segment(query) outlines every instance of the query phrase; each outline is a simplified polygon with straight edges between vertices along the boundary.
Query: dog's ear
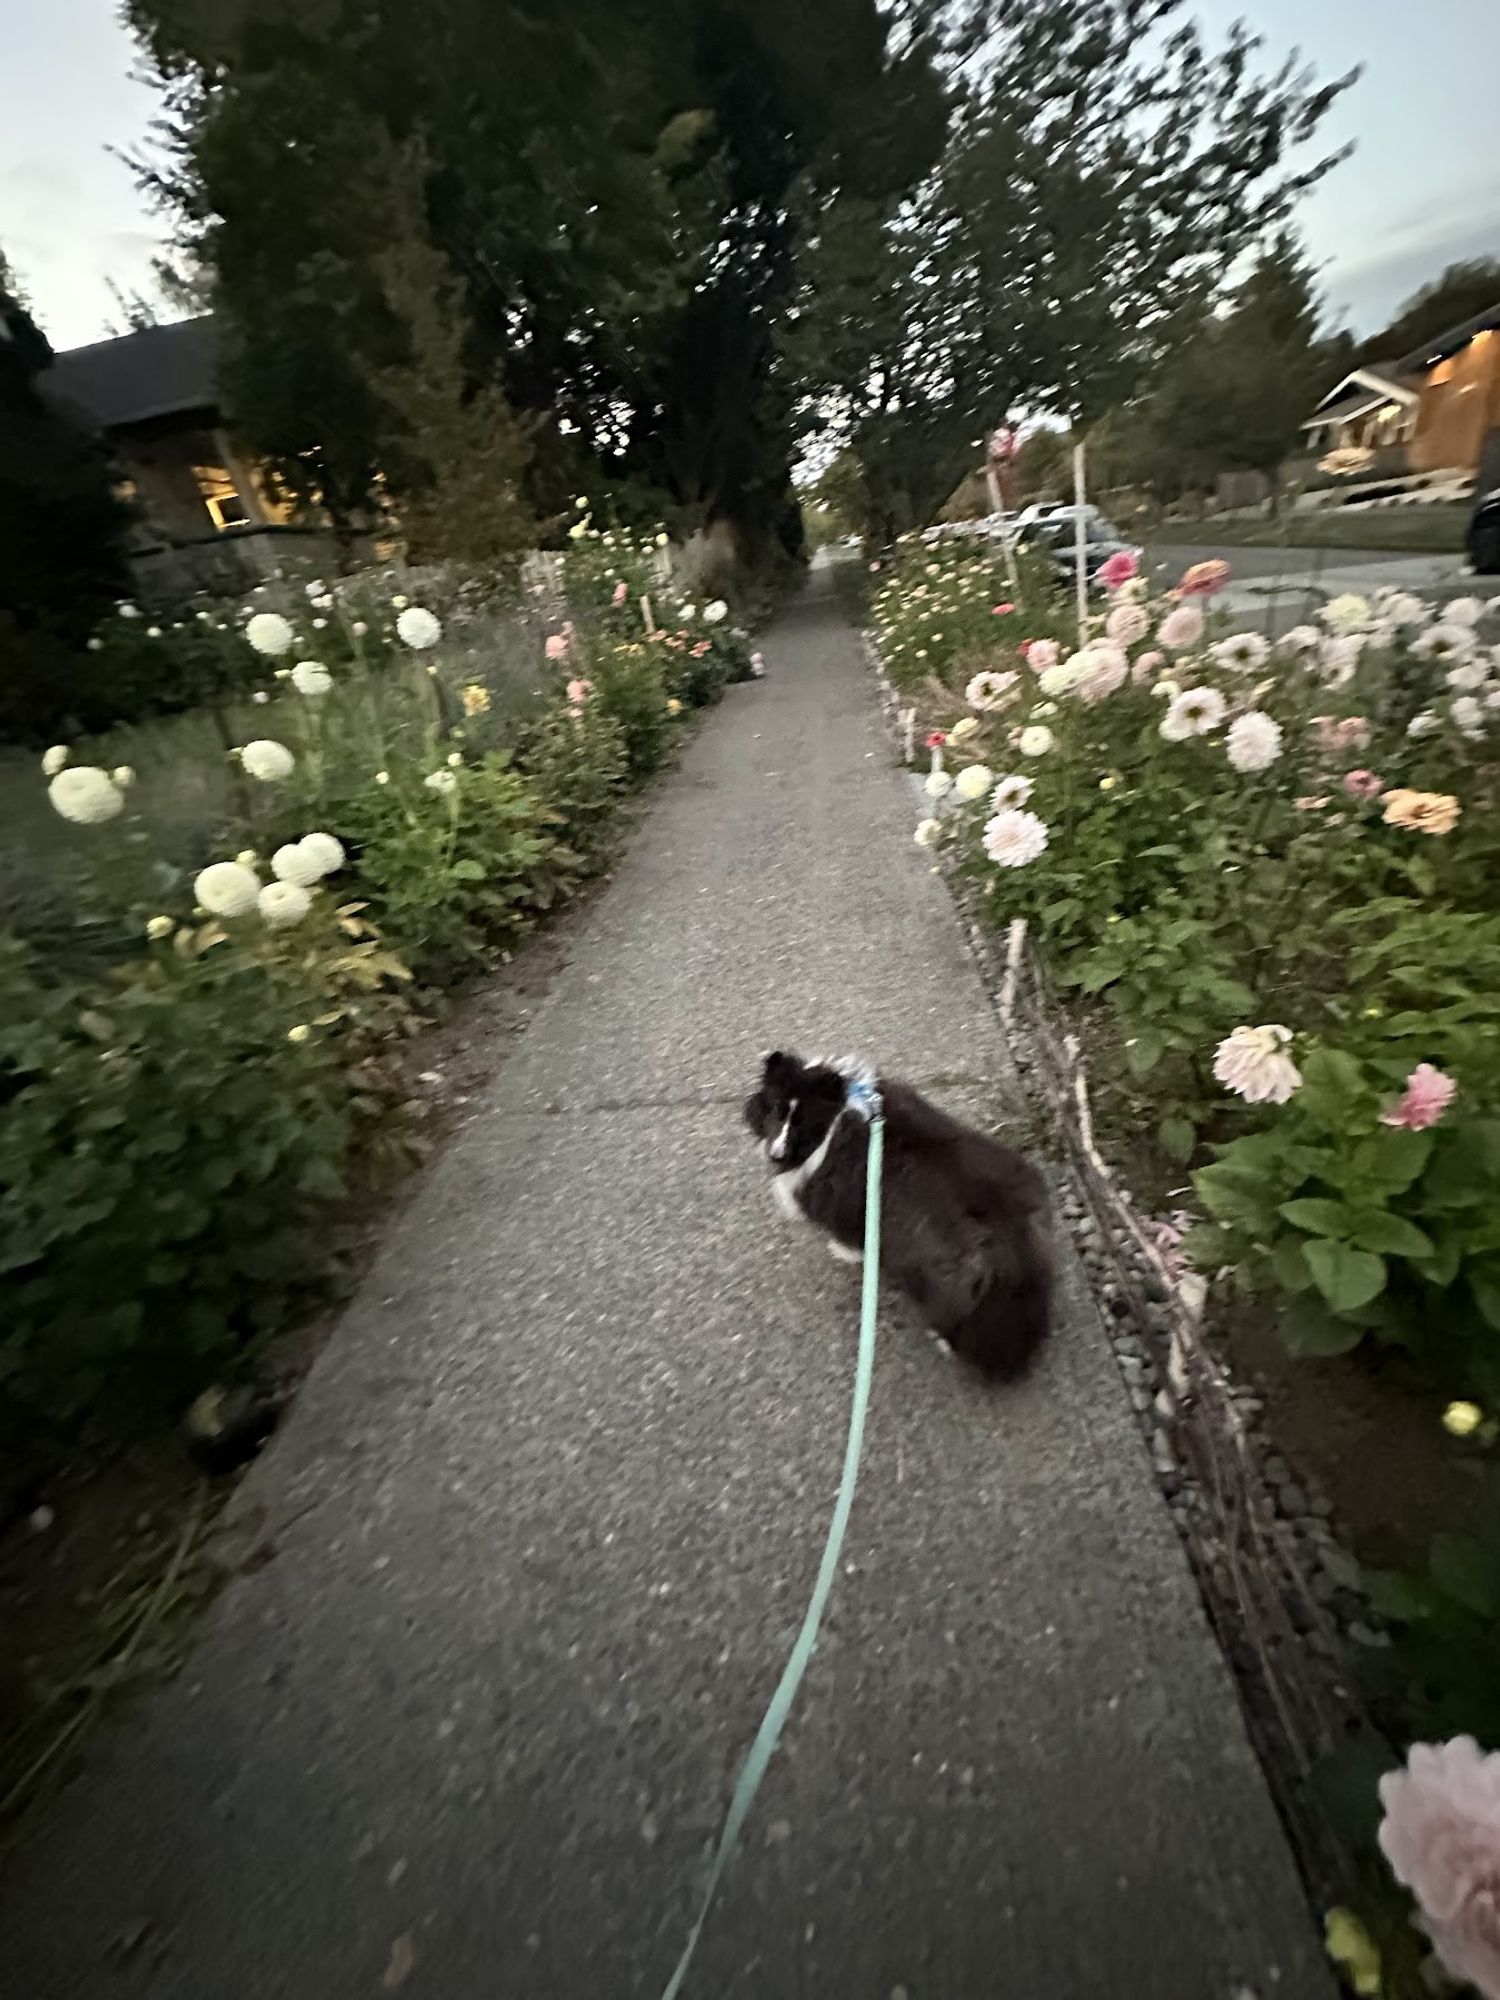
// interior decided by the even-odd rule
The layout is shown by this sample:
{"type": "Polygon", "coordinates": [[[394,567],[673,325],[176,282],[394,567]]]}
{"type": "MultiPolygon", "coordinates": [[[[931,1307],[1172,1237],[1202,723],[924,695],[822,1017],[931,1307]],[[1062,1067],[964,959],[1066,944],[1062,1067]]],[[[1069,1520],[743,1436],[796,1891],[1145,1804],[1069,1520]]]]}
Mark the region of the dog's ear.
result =
{"type": "Polygon", "coordinates": [[[830,1066],[822,1065],[804,1071],[801,1086],[801,1094],[811,1100],[842,1105],[846,1091],[846,1079],[840,1071],[830,1066]]]}
{"type": "Polygon", "coordinates": [[[768,1087],[788,1087],[797,1080],[801,1073],[802,1067],[799,1059],[792,1053],[772,1050],[763,1057],[762,1082],[768,1087]]]}

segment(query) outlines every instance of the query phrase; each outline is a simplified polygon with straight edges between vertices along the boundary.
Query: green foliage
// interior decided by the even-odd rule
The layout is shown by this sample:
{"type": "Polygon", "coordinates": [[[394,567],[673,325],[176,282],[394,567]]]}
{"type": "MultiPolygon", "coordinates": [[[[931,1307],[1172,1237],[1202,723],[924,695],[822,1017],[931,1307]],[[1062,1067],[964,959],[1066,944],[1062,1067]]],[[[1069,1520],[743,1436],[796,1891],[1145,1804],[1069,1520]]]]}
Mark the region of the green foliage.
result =
{"type": "Polygon", "coordinates": [[[934,678],[959,688],[975,673],[989,669],[1020,671],[1019,646],[1035,638],[1051,638],[1067,630],[1068,612],[1047,574],[1029,554],[1021,555],[1020,590],[1014,589],[1003,554],[990,543],[947,540],[928,546],[908,545],[897,562],[885,560],[872,610],[882,637],[883,662],[890,678],[899,688],[918,689],[934,678]]]}
{"type": "Polygon", "coordinates": [[[1052,0],[1003,15],[960,9],[960,28],[977,36],[955,81],[961,109],[938,169],[912,198],[853,193],[820,210],[801,242],[802,293],[785,342],[808,423],[851,452],[863,471],[862,526],[877,541],[930,518],[974,458],[976,440],[1014,408],[1051,408],[1088,427],[1131,398],[1190,329],[1184,303],[1217,298],[1240,254],[1283,225],[1299,195],[1334,164],[1330,158],[1289,169],[1292,150],[1313,139],[1341,84],[1316,88],[1289,66],[1269,80],[1253,74],[1254,40],[1241,23],[1216,52],[1178,0],[1153,8],[1148,22],[1131,0],[1052,0]]]}
{"type": "Polygon", "coordinates": [[[514,945],[536,917],[552,907],[582,870],[581,859],[554,837],[555,815],[503,752],[491,752],[474,764],[444,765],[426,774],[415,764],[390,770],[387,784],[371,787],[346,804],[343,828],[355,846],[361,883],[377,926],[421,979],[447,984],[490,964],[498,952],[514,945]]]}
{"type": "Polygon", "coordinates": [[[1390,322],[1363,344],[1355,358],[1360,361],[1393,363],[1461,323],[1491,309],[1500,298],[1500,258],[1481,258],[1450,265],[1405,301],[1390,322]]]}
{"type": "Polygon", "coordinates": [[[57,688],[66,671],[63,648],[80,643],[108,604],[127,593],[125,546],[131,516],[114,494],[110,469],[102,448],[42,393],[39,383],[53,352],[23,305],[7,289],[0,259],[0,433],[5,441],[0,458],[0,736],[36,736],[60,710],[57,688]]]}
{"type": "Polygon", "coordinates": [[[1146,1090],[1163,1152],[1178,1165],[1186,1161],[1195,1149],[1197,1129],[1217,1102],[1218,1088],[1205,1073],[1203,1051],[1245,1017],[1253,1005],[1253,993],[1233,972],[1234,958],[1209,923],[1192,915],[1173,914],[1168,907],[1153,904],[1134,917],[1107,923],[1101,944],[1067,961],[1063,978],[1086,994],[1103,993],[1112,1011],[1128,1077],[1146,1090]]]}
{"type": "Polygon", "coordinates": [[[1368,1577],[1373,1604],[1393,1624],[1394,1646],[1389,1658],[1372,1660],[1368,1673],[1374,1687],[1398,1703],[1403,1728],[1421,1740],[1440,1740],[1470,1732],[1486,1745],[1500,1739],[1500,1519],[1494,1473],[1475,1465],[1475,1472],[1487,1481],[1486,1500],[1475,1533],[1440,1533],[1433,1538],[1424,1568],[1416,1572],[1382,1572],[1368,1577]]]}
{"type": "Polygon", "coordinates": [[[1112,414],[1105,428],[1103,463],[1095,472],[1111,486],[1139,486],[1166,502],[1189,491],[1212,492],[1218,473],[1241,467],[1273,474],[1299,443],[1299,430],[1328,376],[1329,346],[1318,338],[1315,275],[1290,236],[1284,234],[1266,247],[1221,316],[1196,296],[1180,319],[1181,330],[1142,395],[1112,414]]]}
{"type": "Polygon", "coordinates": [[[661,769],[670,755],[674,731],[659,648],[640,640],[599,647],[590,664],[596,704],[620,731],[632,783],[640,785],[661,769]]]}
{"type": "Polygon", "coordinates": [[[622,803],[629,784],[629,765],[623,728],[599,703],[590,701],[576,714],[554,711],[519,729],[515,744],[515,763],[537,796],[546,801],[560,840],[590,873],[604,865],[611,853],[622,803]]]}
{"type": "Polygon", "coordinates": [[[129,967],[105,989],[53,980],[14,943],[0,941],[0,1255],[0,1382],[11,1411],[65,1426],[94,1409],[126,1425],[170,1408],[237,1364],[308,1288],[323,1263],[323,1216],[344,1185],[343,1164],[357,1115],[355,1094],[333,1041],[321,1032],[293,1042],[290,1031],[307,1026],[310,991],[294,965],[205,925],[129,967]]]}

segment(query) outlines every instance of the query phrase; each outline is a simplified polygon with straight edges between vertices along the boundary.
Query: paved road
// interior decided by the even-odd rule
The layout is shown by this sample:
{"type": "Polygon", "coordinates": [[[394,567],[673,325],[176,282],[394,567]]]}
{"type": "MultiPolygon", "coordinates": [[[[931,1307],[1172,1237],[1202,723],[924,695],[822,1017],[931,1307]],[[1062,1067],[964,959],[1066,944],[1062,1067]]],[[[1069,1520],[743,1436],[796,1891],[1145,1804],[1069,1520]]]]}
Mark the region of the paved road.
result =
{"type": "Polygon", "coordinates": [[[1244,623],[1255,623],[1277,633],[1305,619],[1330,597],[1347,592],[1367,594],[1383,584],[1411,592],[1437,605],[1460,596],[1500,596],[1500,577],[1474,577],[1460,555],[1397,554],[1389,551],[1333,549],[1225,548],[1209,544],[1153,544],[1147,545],[1147,559],[1153,573],[1168,583],[1194,562],[1221,555],[1231,563],[1235,582],[1220,602],[1244,623]]]}
{"type": "MultiPolygon", "coordinates": [[[[833,1495],[851,1382],[857,1277],[776,1220],[737,1111],[757,1049],[774,1042],[868,1051],[981,1116],[1007,1087],[1004,1051],[940,885],[911,841],[911,795],[885,752],[872,688],[830,600],[812,595],[767,637],[770,680],[735,692],[694,743],[509,1066],[404,1213],[282,1435],[239,1495],[243,1542],[275,1550],[229,1588],[189,1669],[113,1733],[11,1873],[0,1918],[6,1990],[29,2000],[347,2000],[399,1990],[411,2000],[654,2000],[680,1947],[729,1786],[806,1602],[833,1495]]],[[[701,1951],[690,1992],[704,2000],[1123,2000],[1332,2000],[1289,1856],[1096,1319],[1070,1263],[1065,1325],[1032,1383],[992,1396],[940,1357],[894,1305],[885,1311],[866,1471],[824,1642],[701,1951]]]]}

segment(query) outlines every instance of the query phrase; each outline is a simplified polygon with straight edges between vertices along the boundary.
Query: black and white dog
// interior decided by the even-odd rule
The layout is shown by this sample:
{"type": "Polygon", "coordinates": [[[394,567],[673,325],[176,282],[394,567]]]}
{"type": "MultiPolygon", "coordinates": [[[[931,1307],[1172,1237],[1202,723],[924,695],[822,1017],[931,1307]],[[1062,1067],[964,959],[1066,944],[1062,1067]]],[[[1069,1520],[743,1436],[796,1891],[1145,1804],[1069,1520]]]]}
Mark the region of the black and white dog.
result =
{"type": "Polygon", "coordinates": [[[834,1254],[856,1263],[862,1257],[869,1125],[859,1106],[871,1087],[880,1093],[885,1119],[881,1273],[907,1293],[939,1340],[988,1375],[1007,1380],[1023,1374],[1049,1331],[1052,1271],[1046,1188],[1040,1172],[1021,1156],[946,1115],[907,1084],[873,1075],[857,1062],[804,1062],[792,1053],[776,1052],[766,1056],[760,1086],[745,1104],[745,1117],[772,1165],[774,1199],[787,1216],[804,1218],[828,1234],[834,1254]]]}

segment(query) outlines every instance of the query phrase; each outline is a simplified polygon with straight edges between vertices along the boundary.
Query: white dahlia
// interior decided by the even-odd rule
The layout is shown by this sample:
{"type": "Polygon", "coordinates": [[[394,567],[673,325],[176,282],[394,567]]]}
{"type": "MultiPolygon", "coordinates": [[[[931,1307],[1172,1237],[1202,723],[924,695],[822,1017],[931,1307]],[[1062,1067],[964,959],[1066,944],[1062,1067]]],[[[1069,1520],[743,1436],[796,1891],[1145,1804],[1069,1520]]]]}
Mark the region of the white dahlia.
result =
{"type": "Polygon", "coordinates": [[[417,606],[409,606],[400,612],[396,625],[397,634],[403,643],[414,650],[426,650],[437,644],[442,635],[442,627],[436,616],[424,608],[417,606]]]}
{"type": "Polygon", "coordinates": [[[306,888],[294,882],[282,879],[268,884],[259,891],[257,905],[261,918],[269,928],[277,929],[289,927],[303,921],[311,910],[311,898],[306,888]]]}
{"type": "Polygon", "coordinates": [[[247,914],[255,908],[261,885],[252,870],[238,861],[214,863],[200,872],[194,882],[194,894],[198,903],[210,913],[221,917],[234,918],[247,914]]]}
{"type": "Polygon", "coordinates": [[[286,746],[272,739],[256,739],[244,745],[240,753],[241,765],[248,775],[260,782],[270,783],[281,781],[290,776],[295,766],[293,754],[286,746]]]}
{"type": "Polygon", "coordinates": [[[292,646],[294,637],[293,629],[286,619],[274,612],[259,612],[250,618],[245,629],[245,638],[255,651],[267,657],[278,657],[285,654],[292,646]]]}
{"type": "Polygon", "coordinates": [[[124,806],[123,793],[106,771],[92,765],[62,768],[52,779],[48,787],[49,802],[63,818],[81,825],[99,824],[116,816],[124,806]]]}
{"type": "Polygon", "coordinates": [[[990,860],[1000,867],[1014,868],[1026,865],[1038,858],[1048,845],[1048,827],[1037,815],[1021,809],[1008,809],[998,813],[986,823],[982,839],[983,848],[990,860]]]}

